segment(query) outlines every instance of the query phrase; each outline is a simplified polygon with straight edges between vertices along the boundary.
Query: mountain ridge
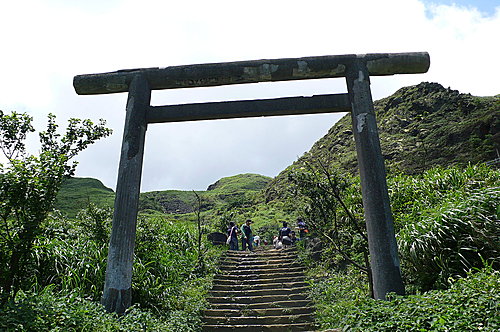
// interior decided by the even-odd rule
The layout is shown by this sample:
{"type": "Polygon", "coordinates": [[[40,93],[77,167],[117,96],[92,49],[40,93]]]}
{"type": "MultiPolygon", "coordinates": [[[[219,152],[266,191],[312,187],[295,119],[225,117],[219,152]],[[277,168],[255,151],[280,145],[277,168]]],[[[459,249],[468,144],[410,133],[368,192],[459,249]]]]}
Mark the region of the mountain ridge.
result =
{"type": "MultiPolygon", "coordinates": [[[[153,191],[140,193],[139,202],[139,211],[153,211],[171,214],[181,214],[193,212],[197,206],[196,194],[201,195],[202,201],[201,210],[207,210],[223,204],[247,204],[252,200],[254,195],[260,192],[270,182],[272,178],[257,174],[246,173],[225,177],[208,186],[207,191],[197,191],[171,190],[153,191]]],[[[105,187],[99,179],[72,177],[65,180],[56,201],[56,209],[72,217],[76,216],[77,212],[92,203],[105,207],[113,207],[115,193],[112,189],[105,187]]]]}
{"type": "MultiPolygon", "coordinates": [[[[478,97],[456,91],[436,83],[423,82],[417,85],[400,88],[392,95],[374,102],[382,154],[388,172],[401,172],[407,174],[416,174],[437,165],[463,165],[488,161],[497,157],[500,144],[500,95],[489,97],[478,97]]],[[[357,159],[350,114],[346,114],[330,129],[327,134],[314,143],[311,149],[275,177],[265,190],[266,202],[282,196],[286,186],[288,173],[294,167],[299,167],[316,159],[322,160],[323,164],[335,166],[357,175],[357,159]]]]}
{"type": "MultiPolygon", "coordinates": [[[[423,82],[417,85],[400,88],[394,94],[374,102],[382,152],[388,173],[395,172],[415,174],[437,165],[452,165],[483,162],[497,158],[500,144],[500,95],[485,97],[478,97],[456,91],[436,83],[423,82]]],[[[305,163],[317,159],[328,165],[333,165],[353,174],[357,174],[357,160],[350,115],[347,114],[331,127],[327,134],[313,144],[312,148],[275,177],[271,178],[256,174],[241,174],[225,177],[208,186],[207,191],[195,191],[203,196],[203,211],[225,204],[232,206],[248,205],[260,191],[268,202],[281,197],[287,186],[288,172],[294,167],[299,167],[305,163]]],[[[141,193],[139,209],[144,211],[149,210],[172,214],[192,212],[196,203],[194,191],[170,190],[141,193]]],[[[93,201],[88,194],[95,195],[95,200],[103,199],[106,205],[112,206],[114,195],[101,184],[93,188],[86,188],[86,202],[93,201]]],[[[75,194],[65,185],[61,190],[58,206],[60,210],[64,195],[77,202],[75,194]]]]}

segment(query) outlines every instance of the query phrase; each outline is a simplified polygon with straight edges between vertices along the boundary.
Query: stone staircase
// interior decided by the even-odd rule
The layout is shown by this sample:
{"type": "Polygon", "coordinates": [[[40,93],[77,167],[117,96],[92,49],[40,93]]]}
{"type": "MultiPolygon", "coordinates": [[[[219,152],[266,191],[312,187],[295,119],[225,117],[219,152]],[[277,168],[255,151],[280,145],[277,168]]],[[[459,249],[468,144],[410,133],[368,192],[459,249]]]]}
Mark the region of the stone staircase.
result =
{"type": "Polygon", "coordinates": [[[212,290],[208,299],[211,305],[210,309],[205,310],[203,322],[203,331],[250,331],[254,332],[265,331],[314,331],[314,310],[306,295],[307,285],[304,280],[303,268],[297,262],[297,254],[294,248],[276,250],[269,247],[260,247],[253,252],[228,251],[221,261],[221,274],[215,277],[212,290]]]}

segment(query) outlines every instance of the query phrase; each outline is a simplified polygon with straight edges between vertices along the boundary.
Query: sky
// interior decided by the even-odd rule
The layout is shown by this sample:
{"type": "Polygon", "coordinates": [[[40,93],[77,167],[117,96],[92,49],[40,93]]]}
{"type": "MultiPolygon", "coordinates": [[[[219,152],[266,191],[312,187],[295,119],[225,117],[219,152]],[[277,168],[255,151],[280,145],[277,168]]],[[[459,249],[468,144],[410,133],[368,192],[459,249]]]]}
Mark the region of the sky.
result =
{"type": "MultiPolygon", "coordinates": [[[[19,0],[0,2],[0,110],[25,112],[33,116],[37,131],[45,128],[48,113],[54,113],[63,128],[68,118],[105,119],[115,133],[84,150],[78,157],[77,176],[98,178],[109,188],[115,189],[125,115],[126,93],[104,95],[78,96],[71,83],[75,75],[108,72],[122,69],[170,66],[233,61],[328,55],[428,51],[432,62],[428,73],[371,78],[373,100],[389,96],[400,88],[425,81],[436,82],[461,92],[482,96],[499,94],[500,61],[500,1],[448,0],[312,0],[306,1],[282,0],[176,0],[19,0]]],[[[245,173],[255,173],[273,177],[292,163],[324,135],[343,114],[309,115],[188,122],[148,125],[141,191],[176,189],[185,190],[203,190],[222,177],[245,173]]],[[[152,106],[211,101],[272,98],[346,92],[345,80],[340,78],[289,82],[263,83],[206,88],[153,91],[152,106]]],[[[37,136],[33,135],[27,140],[32,154],[37,152],[37,136]]]]}

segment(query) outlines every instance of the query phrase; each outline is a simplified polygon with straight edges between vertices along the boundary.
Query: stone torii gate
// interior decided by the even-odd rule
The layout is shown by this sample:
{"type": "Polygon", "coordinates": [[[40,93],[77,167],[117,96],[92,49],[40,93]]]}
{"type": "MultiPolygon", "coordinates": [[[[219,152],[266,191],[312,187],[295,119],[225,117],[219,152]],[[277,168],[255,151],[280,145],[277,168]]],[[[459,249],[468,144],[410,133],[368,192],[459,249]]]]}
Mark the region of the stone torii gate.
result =
{"type": "Polygon", "coordinates": [[[84,95],[128,92],[125,124],[118,175],[112,229],[109,246],[105,284],[102,301],[107,311],[122,313],[131,305],[131,281],[137,217],[146,129],[149,123],[173,122],[250,117],[340,112],[351,112],[361,182],[364,212],[366,222],[375,299],[384,299],[388,292],[404,294],[392,216],[387,188],[385,167],[381,151],[370,87],[369,76],[426,73],[431,62],[427,52],[410,53],[392,53],[353,55],[341,55],[249,61],[124,70],[107,73],[74,76],[73,84],[77,94],[84,95]],[[262,82],[327,78],[345,77],[348,93],[258,100],[251,100],[160,106],[150,106],[151,90],[214,86],[262,82]]]}

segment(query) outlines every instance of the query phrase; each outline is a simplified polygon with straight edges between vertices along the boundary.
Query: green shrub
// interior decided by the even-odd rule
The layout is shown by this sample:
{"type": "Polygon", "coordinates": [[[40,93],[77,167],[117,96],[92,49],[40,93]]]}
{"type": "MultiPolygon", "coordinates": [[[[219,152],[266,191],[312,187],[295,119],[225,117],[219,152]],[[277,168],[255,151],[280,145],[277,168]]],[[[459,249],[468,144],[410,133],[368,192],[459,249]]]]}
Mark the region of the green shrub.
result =
{"type": "Polygon", "coordinates": [[[446,286],[448,277],[463,276],[470,268],[483,266],[484,261],[492,262],[498,268],[500,261],[500,245],[497,241],[500,237],[498,202],[500,198],[499,178],[500,172],[492,170],[484,166],[470,166],[466,169],[454,168],[436,168],[414,177],[399,177],[391,181],[392,197],[395,218],[398,231],[398,241],[401,260],[406,281],[423,290],[446,286]]]}
{"type": "Polygon", "coordinates": [[[170,328],[166,317],[156,316],[136,305],[130,308],[124,316],[120,317],[115,314],[107,313],[102,305],[84,298],[74,292],[55,293],[52,287],[48,287],[37,293],[30,293],[19,292],[17,298],[0,308],[0,330],[5,331],[121,331],[177,331],[170,328]]]}
{"type": "Polygon", "coordinates": [[[101,209],[92,204],[78,214],[79,219],[69,220],[55,213],[45,221],[42,235],[36,239],[33,252],[33,267],[28,279],[32,286],[25,289],[33,287],[40,289],[51,285],[59,291],[77,292],[82,296],[89,298],[95,301],[99,301],[103,290],[108,246],[107,236],[110,227],[111,213],[110,209],[101,209]]]}
{"type": "Polygon", "coordinates": [[[341,273],[331,272],[330,267],[319,266],[309,271],[309,275],[313,278],[309,281],[311,286],[311,298],[315,301],[317,324],[323,328],[334,328],[341,326],[343,317],[356,310],[359,301],[368,297],[369,292],[368,287],[368,283],[366,275],[357,270],[349,268],[341,273]]]}
{"type": "Polygon", "coordinates": [[[490,268],[486,268],[480,271],[454,281],[448,290],[434,290],[421,294],[405,296],[394,296],[388,301],[374,300],[365,296],[355,289],[345,293],[346,285],[346,276],[331,277],[326,281],[321,282],[322,288],[318,288],[315,293],[315,297],[318,304],[318,322],[322,329],[333,328],[341,328],[346,331],[484,331],[497,331],[500,327],[500,273],[490,268]]]}
{"type": "Polygon", "coordinates": [[[90,205],[87,209],[78,215],[80,219],[69,220],[56,213],[44,223],[43,232],[35,242],[29,276],[24,284],[24,289],[29,295],[19,297],[2,310],[3,320],[13,330],[17,329],[12,326],[21,326],[18,330],[77,330],[130,331],[142,330],[139,323],[135,323],[132,317],[136,317],[146,324],[148,331],[196,331],[200,325],[202,311],[207,305],[205,297],[211,286],[211,279],[215,271],[218,258],[224,249],[202,242],[202,256],[199,256],[196,229],[193,223],[168,220],[164,215],[141,216],[137,228],[134,270],[132,284],[134,305],[130,312],[119,320],[110,316],[103,316],[102,321],[92,317],[95,312],[88,315],[80,313],[78,306],[82,303],[84,313],[94,304],[99,311],[103,310],[99,304],[103,289],[107,254],[107,241],[102,240],[105,234],[109,234],[110,218],[109,210],[90,205]],[[57,312],[59,306],[71,306],[64,315],[70,317],[69,321],[54,321],[44,317],[50,312],[57,312]],[[16,313],[26,307],[27,312],[21,315],[16,313]],[[39,329],[36,322],[43,324],[39,329]],[[165,323],[154,323],[158,320],[165,323]],[[153,322],[150,329],[149,321],[153,322]],[[24,315],[27,321],[23,323],[24,315]]]}

